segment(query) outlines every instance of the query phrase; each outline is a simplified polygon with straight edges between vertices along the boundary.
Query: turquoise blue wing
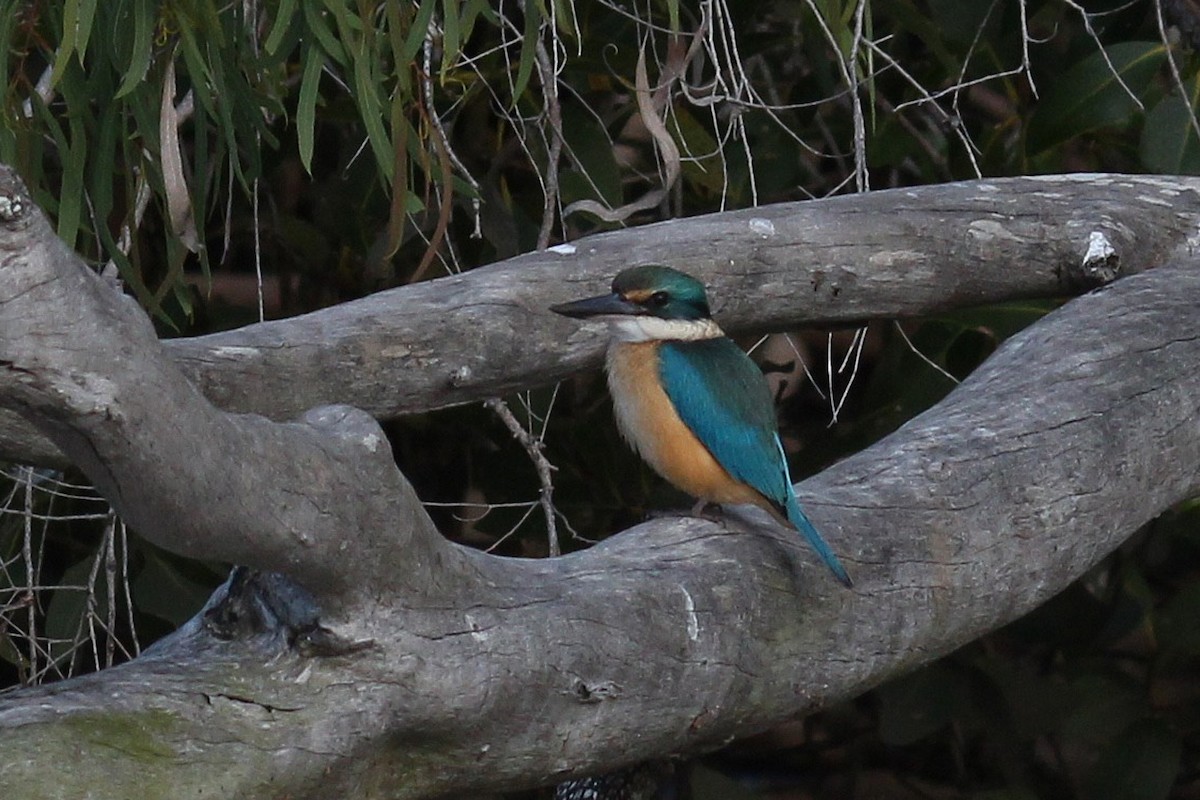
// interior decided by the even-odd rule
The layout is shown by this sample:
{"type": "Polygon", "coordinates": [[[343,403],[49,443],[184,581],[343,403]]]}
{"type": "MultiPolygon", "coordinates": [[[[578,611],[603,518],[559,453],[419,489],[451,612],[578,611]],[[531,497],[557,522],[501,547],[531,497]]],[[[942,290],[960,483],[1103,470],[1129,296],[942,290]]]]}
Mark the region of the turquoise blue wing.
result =
{"type": "Polygon", "coordinates": [[[682,342],[670,341],[660,344],[660,373],[665,391],[681,418],[730,475],[754,488],[784,512],[791,491],[786,468],[778,443],[775,413],[768,386],[757,366],[731,339],[721,338],[682,342]]]}
{"type": "Polygon", "coordinates": [[[784,452],[778,435],[773,399],[762,373],[750,358],[730,339],[722,337],[708,340],[663,342],[660,346],[660,374],[665,391],[682,420],[730,475],[754,488],[780,510],[810,544],[841,583],[850,586],[850,579],[837,557],[800,508],[793,491],[784,452]]]}

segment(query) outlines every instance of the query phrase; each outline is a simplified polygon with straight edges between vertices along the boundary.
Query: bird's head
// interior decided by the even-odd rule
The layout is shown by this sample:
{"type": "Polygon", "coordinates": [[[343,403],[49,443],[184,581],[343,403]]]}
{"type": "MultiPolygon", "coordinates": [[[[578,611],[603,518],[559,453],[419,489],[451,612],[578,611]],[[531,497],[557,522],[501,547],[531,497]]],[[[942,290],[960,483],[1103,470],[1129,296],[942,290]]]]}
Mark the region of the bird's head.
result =
{"type": "Polygon", "coordinates": [[[620,338],[636,341],[655,339],[687,339],[710,338],[721,335],[720,330],[712,321],[704,285],[693,277],[672,268],[656,265],[645,265],[624,269],[613,279],[611,293],[553,306],[551,311],[574,318],[604,318],[620,338]]]}

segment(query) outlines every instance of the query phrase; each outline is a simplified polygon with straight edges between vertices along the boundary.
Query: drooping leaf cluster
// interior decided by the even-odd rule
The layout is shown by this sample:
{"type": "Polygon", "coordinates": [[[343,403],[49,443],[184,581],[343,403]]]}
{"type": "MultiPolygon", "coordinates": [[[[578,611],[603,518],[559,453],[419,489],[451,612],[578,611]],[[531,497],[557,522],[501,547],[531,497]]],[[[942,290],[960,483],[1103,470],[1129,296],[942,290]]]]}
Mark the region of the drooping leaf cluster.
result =
{"type": "Polygon", "coordinates": [[[1200,168],[1195,106],[1200,80],[1188,39],[1186,4],[1166,3],[1162,31],[1153,3],[998,2],[799,0],[754,4],[657,0],[635,10],[604,2],[447,0],[348,2],[35,2],[0,3],[0,36],[7,45],[0,158],[18,166],[68,242],[99,264],[112,262],[143,305],[175,328],[236,323],[237,314],[211,317],[212,269],[267,271],[269,313],[285,313],[520,253],[538,244],[539,229],[557,241],[603,227],[845,191],[994,175],[1101,169],[1191,173],[1200,168]],[[644,51],[648,61],[650,104],[679,150],[677,182],[660,187],[671,166],[650,133],[636,91],[635,64],[644,51]],[[657,188],[668,189],[661,202],[607,223],[572,204],[587,200],[615,210],[657,188]]]}

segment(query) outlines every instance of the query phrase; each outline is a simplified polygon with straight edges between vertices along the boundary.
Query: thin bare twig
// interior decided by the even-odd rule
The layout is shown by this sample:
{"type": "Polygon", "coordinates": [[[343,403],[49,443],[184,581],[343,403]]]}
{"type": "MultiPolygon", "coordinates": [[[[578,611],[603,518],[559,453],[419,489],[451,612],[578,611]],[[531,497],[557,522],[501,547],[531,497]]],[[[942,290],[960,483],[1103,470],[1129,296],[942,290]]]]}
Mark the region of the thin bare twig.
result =
{"type": "Polygon", "coordinates": [[[834,371],[832,359],[832,334],[828,334],[827,347],[827,375],[829,383],[829,398],[831,415],[830,426],[838,422],[838,417],[856,378],[863,350],[865,345],[867,328],[865,326],[855,330],[850,346],[843,358],[842,362],[838,368],[834,371]],[[848,379],[840,395],[835,398],[835,391],[834,378],[835,374],[843,374],[850,362],[853,356],[853,365],[848,379]]]}
{"type": "Polygon", "coordinates": [[[1092,17],[1099,15],[1090,13],[1082,6],[1074,0],[1061,0],[1065,5],[1077,11],[1080,15],[1087,33],[1093,40],[1114,79],[1121,87],[1128,97],[1132,100],[1139,110],[1145,111],[1144,104],[1134,91],[1127,85],[1119,70],[1115,67],[1099,34],[1094,28],[1091,21],[1092,17]]]}
{"type": "Polygon", "coordinates": [[[523,446],[534,465],[537,472],[540,484],[539,502],[542,507],[547,527],[548,545],[549,555],[553,557],[562,554],[558,538],[556,518],[553,503],[553,486],[552,474],[557,468],[545,457],[543,439],[532,435],[517,419],[505,401],[499,398],[492,398],[484,402],[484,406],[497,415],[505,425],[516,440],[523,446]]]}
{"type": "Polygon", "coordinates": [[[1161,40],[1164,44],[1169,65],[1174,83],[1188,111],[1189,121],[1195,133],[1200,137],[1200,123],[1197,119],[1196,110],[1185,86],[1177,63],[1172,48],[1168,45],[1169,41],[1161,0],[1154,0],[1158,28],[1161,40]]]}
{"type": "MultiPolygon", "coordinates": [[[[550,125],[548,135],[543,126],[543,137],[548,140],[546,172],[543,182],[544,203],[541,224],[537,240],[537,249],[545,249],[549,244],[560,203],[559,186],[559,166],[564,142],[561,109],[558,93],[558,71],[556,63],[552,63],[540,29],[535,44],[535,59],[542,87],[544,113],[544,122],[550,125]]],[[[550,27],[552,37],[557,37],[553,15],[550,27]]],[[[554,49],[556,62],[558,57],[558,45],[554,49]]],[[[552,15],[557,5],[551,3],[552,15]]]]}
{"type": "Polygon", "coordinates": [[[894,326],[910,350],[927,364],[944,376],[957,385],[960,381],[944,368],[935,362],[918,349],[904,330],[899,321],[893,321],[894,326]]]}
{"type": "Polygon", "coordinates": [[[861,91],[862,82],[859,76],[858,60],[864,37],[864,27],[865,15],[868,4],[867,0],[859,0],[855,15],[855,28],[851,51],[847,57],[848,71],[853,77],[852,90],[852,108],[853,116],[856,190],[862,193],[870,189],[867,163],[865,120],[861,91]]]}

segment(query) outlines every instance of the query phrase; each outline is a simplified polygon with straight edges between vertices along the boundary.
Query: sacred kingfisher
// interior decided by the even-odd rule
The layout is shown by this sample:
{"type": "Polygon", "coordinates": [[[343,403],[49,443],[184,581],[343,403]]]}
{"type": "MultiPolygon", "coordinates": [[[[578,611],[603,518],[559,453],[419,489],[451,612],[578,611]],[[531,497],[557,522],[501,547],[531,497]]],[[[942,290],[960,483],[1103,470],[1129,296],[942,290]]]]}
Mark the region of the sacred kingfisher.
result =
{"type": "Polygon", "coordinates": [[[713,321],[703,284],[690,276],[665,266],[647,265],[625,269],[614,278],[611,293],[550,307],[554,312],[573,318],[600,318],[609,323],[611,338],[607,353],[607,377],[618,427],[627,442],[664,478],[703,503],[752,504],[762,508],[780,522],[801,532],[838,580],[848,588],[852,583],[840,561],[800,508],[794,492],[778,431],[773,402],[766,380],[757,366],[713,321]]]}

